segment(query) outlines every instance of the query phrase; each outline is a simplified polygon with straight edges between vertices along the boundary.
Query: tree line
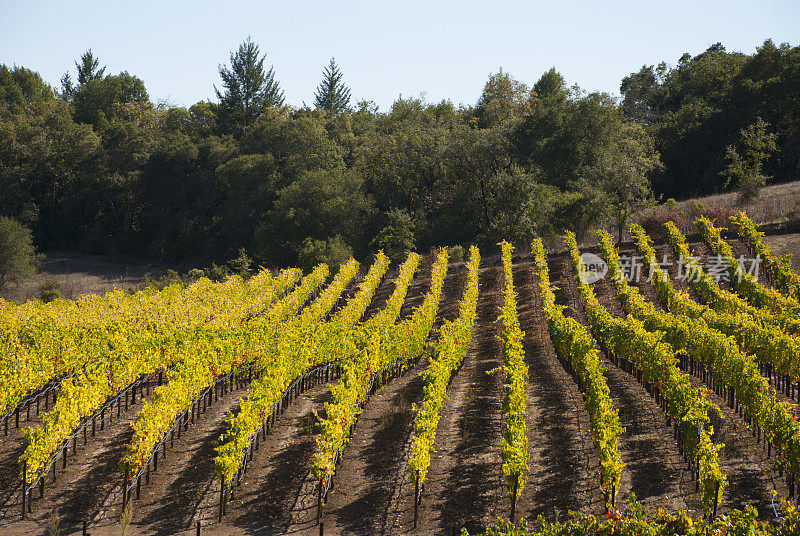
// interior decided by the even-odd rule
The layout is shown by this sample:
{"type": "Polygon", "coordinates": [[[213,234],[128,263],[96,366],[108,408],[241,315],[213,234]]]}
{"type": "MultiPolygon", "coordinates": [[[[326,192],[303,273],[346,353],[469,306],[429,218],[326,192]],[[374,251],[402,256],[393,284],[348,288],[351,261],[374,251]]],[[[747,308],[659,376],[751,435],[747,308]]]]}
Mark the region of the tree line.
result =
{"type": "Polygon", "coordinates": [[[796,180],[800,164],[800,48],[766,42],[752,54],[728,52],[718,43],[696,57],[686,54],[674,65],[645,66],[621,80],[621,98],[570,86],[554,67],[529,86],[501,69],[488,77],[477,103],[467,106],[400,97],[384,112],[368,100],[353,102],[343,74],[333,57],[324,69],[313,106],[289,107],[276,73],[256,43],[247,38],[220,67],[215,101],[202,101],[185,108],[152,102],[141,78],[127,72],[110,74],[90,49],[62,79],[60,89],[49,86],[38,73],[24,67],[0,65],[0,215],[28,227],[38,247],[141,255],[154,259],[217,263],[246,252],[263,265],[275,266],[368,256],[379,247],[396,256],[409,249],[425,251],[435,245],[493,245],[503,239],[521,243],[569,229],[579,234],[600,222],[621,230],[632,216],[661,197],[679,198],[737,188],[755,190],[742,198],[751,199],[765,180],[796,180]]]}

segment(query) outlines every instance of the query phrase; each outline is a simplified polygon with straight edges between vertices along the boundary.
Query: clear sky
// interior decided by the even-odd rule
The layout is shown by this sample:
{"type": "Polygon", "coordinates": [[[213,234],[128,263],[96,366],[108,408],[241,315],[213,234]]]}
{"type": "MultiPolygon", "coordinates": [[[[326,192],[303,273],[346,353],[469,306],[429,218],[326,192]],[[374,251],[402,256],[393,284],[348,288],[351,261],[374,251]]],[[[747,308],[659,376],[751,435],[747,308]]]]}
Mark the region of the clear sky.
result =
{"type": "Polygon", "coordinates": [[[620,79],[645,64],[675,63],[685,51],[695,56],[717,41],[729,49],[751,53],[766,39],[800,45],[800,0],[707,1],[703,0],[526,2],[464,0],[460,1],[328,2],[213,1],[88,1],[0,0],[0,63],[21,65],[38,71],[56,87],[62,74],[70,68],[75,79],[73,62],[90,46],[111,74],[125,70],[143,79],[152,99],[186,105],[214,97],[213,84],[219,84],[217,68],[248,34],[258,43],[273,66],[290,105],[311,104],[324,64],[335,55],[355,100],[372,99],[384,110],[399,96],[418,96],[424,93],[430,102],[446,99],[474,105],[489,74],[501,68],[531,85],[552,65],[572,84],[577,82],[582,88],[619,94],[620,79]]]}

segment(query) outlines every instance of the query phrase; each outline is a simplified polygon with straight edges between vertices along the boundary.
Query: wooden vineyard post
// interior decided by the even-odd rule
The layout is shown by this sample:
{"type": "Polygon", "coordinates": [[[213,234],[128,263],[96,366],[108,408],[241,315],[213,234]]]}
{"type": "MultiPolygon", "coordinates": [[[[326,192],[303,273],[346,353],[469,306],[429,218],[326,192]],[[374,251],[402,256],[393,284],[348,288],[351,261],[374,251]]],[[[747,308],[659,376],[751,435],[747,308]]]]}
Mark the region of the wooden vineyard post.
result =
{"type": "Polygon", "coordinates": [[[318,526],[321,522],[322,512],[322,499],[323,479],[320,479],[318,485],[317,518],[317,522],[318,526]]]}
{"type": "Polygon", "coordinates": [[[512,498],[510,519],[512,525],[515,521],[515,515],[517,495],[518,484],[519,478],[519,473],[515,477],[514,484],[512,490],[512,498]]]}
{"type": "Polygon", "coordinates": [[[27,462],[23,463],[22,480],[22,520],[26,519],[26,486],[27,466],[27,462]]]}
{"type": "Polygon", "coordinates": [[[711,520],[713,521],[716,518],[717,506],[719,499],[720,483],[719,480],[716,484],[715,499],[714,498],[713,512],[711,520]]]}
{"type": "Polygon", "coordinates": [[[200,536],[201,534],[201,522],[198,520],[196,523],[196,536],[200,536]]]}
{"type": "Polygon", "coordinates": [[[616,500],[616,496],[615,483],[612,483],[611,492],[611,498],[612,508],[616,508],[615,502],[616,500]]]}
{"type": "Polygon", "coordinates": [[[414,506],[414,513],[413,528],[417,528],[418,519],[418,515],[419,481],[419,474],[417,473],[415,480],[414,506]]]}
{"type": "Polygon", "coordinates": [[[224,499],[225,479],[224,475],[221,479],[220,491],[220,495],[219,512],[218,517],[219,521],[222,521],[224,510],[224,499]]]}

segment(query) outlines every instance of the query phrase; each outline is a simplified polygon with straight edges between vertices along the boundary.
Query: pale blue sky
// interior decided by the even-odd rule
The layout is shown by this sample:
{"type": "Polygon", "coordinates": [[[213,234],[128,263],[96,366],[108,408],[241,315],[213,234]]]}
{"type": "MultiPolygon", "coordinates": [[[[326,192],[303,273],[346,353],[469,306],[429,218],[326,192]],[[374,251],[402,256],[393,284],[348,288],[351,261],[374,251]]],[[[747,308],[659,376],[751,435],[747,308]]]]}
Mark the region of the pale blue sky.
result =
{"type": "Polygon", "coordinates": [[[336,56],[355,100],[372,99],[385,110],[398,95],[417,96],[424,92],[431,103],[446,98],[458,103],[474,104],[488,75],[501,67],[529,85],[553,65],[572,83],[587,89],[618,93],[620,79],[643,65],[665,61],[674,65],[684,51],[696,55],[718,40],[730,50],[751,52],[767,38],[796,45],[800,42],[800,0],[704,1],[700,0],[528,2],[462,0],[458,2],[361,2],[151,1],[73,1],[0,0],[0,63],[23,65],[38,71],[56,87],[61,75],[68,69],[84,50],[91,47],[111,73],[127,70],[143,79],[153,100],[166,99],[183,106],[214,97],[213,84],[219,84],[217,65],[228,61],[229,52],[250,34],[266,53],[291,105],[311,104],[321,70],[331,56],[336,56]]]}

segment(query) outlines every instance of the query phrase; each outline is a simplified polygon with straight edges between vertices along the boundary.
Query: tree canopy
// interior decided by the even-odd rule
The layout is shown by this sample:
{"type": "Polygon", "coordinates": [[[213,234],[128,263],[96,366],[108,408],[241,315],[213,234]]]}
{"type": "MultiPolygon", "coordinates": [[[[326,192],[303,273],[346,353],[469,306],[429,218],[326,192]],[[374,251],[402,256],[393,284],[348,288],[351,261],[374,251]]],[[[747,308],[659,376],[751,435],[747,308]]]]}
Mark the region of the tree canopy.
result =
{"type": "Polygon", "coordinates": [[[209,264],[241,257],[242,247],[258,264],[276,266],[339,258],[351,253],[365,260],[379,247],[396,257],[413,248],[424,252],[437,245],[495,245],[501,238],[528,244],[533,236],[551,236],[568,229],[580,234],[596,224],[622,229],[634,214],[660,197],[684,197],[763,184],[798,179],[800,155],[800,48],[766,42],[752,54],[729,52],[719,43],[696,57],[684,54],[673,67],[665,62],[639,68],[621,81],[621,99],[570,85],[554,66],[530,84],[501,69],[487,77],[473,106],[400,97],[385,111],[366,99],[350,104],[350,92],[334,59],[326,66],[313,108],[289,106],[265,55],[249,37],[230,56],[230,65],[220,66],[221,87],[208,86],[218,98],[184,107],[152,103],[143,80],[128,72],[108,73],[90,49],[76,62],[77,74],[64,79],[58,93],[38,73],[24,67],[0,65],[0,215],[29,228],[36,247],[128,254],[209,264]]]}

